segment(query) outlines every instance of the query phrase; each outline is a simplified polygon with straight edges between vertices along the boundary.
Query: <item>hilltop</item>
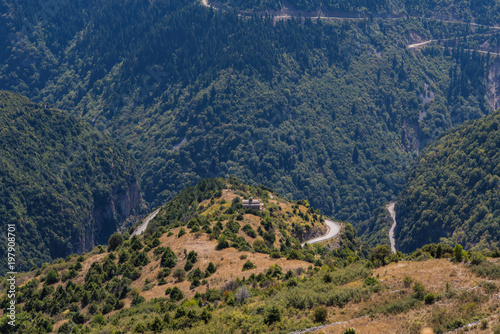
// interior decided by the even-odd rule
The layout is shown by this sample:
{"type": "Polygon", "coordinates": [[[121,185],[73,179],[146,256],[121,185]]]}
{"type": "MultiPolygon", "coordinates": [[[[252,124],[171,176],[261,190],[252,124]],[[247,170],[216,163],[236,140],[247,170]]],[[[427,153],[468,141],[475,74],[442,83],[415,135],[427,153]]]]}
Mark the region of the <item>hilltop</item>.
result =
{"type": "Polygon", "coordinates": [[[152,301],[165,296],[165,290],[169,289],[183,297],[175,297],[169,292],[171,298],[199,298],[200,294],[214,293],[209,299],[224,300],[223,293],[246,281],[265,287],[274,285],[273,280],[284,274],[295,276],[294,272],[304,272],[313,266],[321,267],[324,261],[342,267],[364,255],[353,228],[348,224],[343,224],[343,234],[335,239],[335,247],[317,245],[301,247],[300,242],[325,232],[326,228],[321,214],[310,207],[307,201],[290,202],[262,187],[251,187],[233,178],[229,180],[208,179],[181,192],[178,196],[161,208],[160,212],[151,222],[143,236],[128,238],[128,231],[123,235],[115,232],[109,239],[107,251],[101,245],[88,254],[72,255],[21,275],[18,279],[18,284],[21,288],[18,301],[22,306],[25,318],[38,319],[32,325],[24,324],[17,329],[23,331],[37,325],[49,327],[50,322],[57,328],[67,322],[68,315],[80,314],[85,318],[98,312],[111,316],[119,309],[133,307],[139,303],[152,301]],[[251,196],[263,201],[263,210],[244,208],[240,200],[251,196]],[[65,295],[69,285],[74,297],[61,299],[61,294],[65,295]],[[34,316],[38,312],[42,312],[41,317],[34,316]]]}
{"type": "MultiPolygon", "coordinates": [[[[9,327],[5,314],[0,319],[0,330],[4,333],[28,333],[36,328],[38,332],[77,333],[161,333],[284,333],[319,326],[324,333],[342,333],[351,326],[361,333],[376,333],[394,331],[401,333],[417,332],[424,326],[431,326],[439,332],[455,329],[478,320],[483,320],[474,326],[487,328],[486,334],[498,329],[500,267],[498,251],[485,254],[469,252],[443,245],[428,245],[411,254],[391,254],[386,245],[370,249],[361,244],[350,224],[343,224],[342,232],[332,244],[328,242],[300,247],[300,241],[323,231],[322,217],[304,201],[289,202],[268,188],[248,186],[233,178],[228,180],[208,179],[181,192],[178,196],[161,208],[144,235],[129,238],[129,233],[111,235],[107,247],[98,246],[88,253],[72,255],[18,276],[18,328],[9,327]],[[241,207],[241,200],[251,196],[264,202],[263,211],[241,207]]],[[[0,305],[4,310],[8,301],[5,283],[0,289],[0,305]]]]}

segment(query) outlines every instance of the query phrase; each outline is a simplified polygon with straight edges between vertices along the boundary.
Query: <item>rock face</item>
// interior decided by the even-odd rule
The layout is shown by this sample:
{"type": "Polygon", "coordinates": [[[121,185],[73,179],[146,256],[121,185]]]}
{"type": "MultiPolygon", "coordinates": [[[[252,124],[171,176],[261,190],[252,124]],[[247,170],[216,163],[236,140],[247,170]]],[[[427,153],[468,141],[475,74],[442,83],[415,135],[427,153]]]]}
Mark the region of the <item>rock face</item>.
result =
{"type": "Polygon", "coordinates": [[[91,211],[90,216],[85,225],[85,229],[84,234],[78,239],[76,248],[78,253],[90,251],[95,245],[107,243],[109,238],[128,217],[135,213],[138,208],[141,201],[139,186],[136,179],[129,181],[127,189],[114,189],[105,197],[94,197],[94,205],[91,211]]]}

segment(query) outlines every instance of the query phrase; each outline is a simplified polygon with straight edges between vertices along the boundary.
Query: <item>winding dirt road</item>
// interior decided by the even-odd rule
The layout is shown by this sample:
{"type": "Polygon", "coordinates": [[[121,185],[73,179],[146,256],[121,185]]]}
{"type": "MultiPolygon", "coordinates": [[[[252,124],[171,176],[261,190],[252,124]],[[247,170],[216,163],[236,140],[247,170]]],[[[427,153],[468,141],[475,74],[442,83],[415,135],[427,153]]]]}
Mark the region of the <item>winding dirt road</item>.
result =
{"type": "Polygon", "coordinates": [[[396,253],[395,242],[394,233],[396,226],[396,216],[394,208],[395,207],[395,203],[394,202],[390,202],[386,207],[390,214],[393,221],[393,223],[390,229],[389,233],[390,245],[392,253],[396,253]]]}
{"type": "Polygon", "coordinates": [[[160,209],[159,207],[158,209],[153,212],[148,216],[145,219],[142,224],[137,227],[131,235],[131,237],[135,236],[136,235],[138,236],[142,234],[146,229],[150,221],[159,213],[160,209]]]}
{"type": "Polygon", "coordinates": [[[327,219],[325,219],[325,222],[328,228],[327,232],[325,235],[315,238],[308,240],[301,244],[303,247],[306,243],[311,244],[317,243],[323,241],[330,239],[334,237],[340,233],[340,225],[337,223],[327,219]]]}

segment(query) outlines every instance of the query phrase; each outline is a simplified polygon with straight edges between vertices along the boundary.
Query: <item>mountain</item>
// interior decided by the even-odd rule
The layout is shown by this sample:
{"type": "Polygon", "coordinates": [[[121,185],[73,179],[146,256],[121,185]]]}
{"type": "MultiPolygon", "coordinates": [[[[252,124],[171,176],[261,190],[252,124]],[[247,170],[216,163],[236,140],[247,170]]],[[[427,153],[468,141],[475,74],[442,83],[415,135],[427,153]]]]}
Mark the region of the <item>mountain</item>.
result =
{"type": "MultiPolygon", "coordinates": [[[[0,211],[4,228],[9,224],[15,225],[17,270],[28,270],[34,265],[77,252],[89,251],[97,244],[107,242],[108,238],[130,215],[138,210],[141,199],[134,165],[127,153],[110,138],[93,129],[87,124],[63,111],[30,100],[15,93],[0,91],[0,211]]],[[[2,247],[0,251],[3,272],[5,269],[6,249],[2,247]]],[[[6,243],[7,234],[2,234],[2,241],[6,243]]]]}
{"type": "Polygon", "coordinates": [[[500,113],[497,112],[489,116],[470,122],[451,131],[428,147],[409,172],[407,182],[398,197],[396,206],[397,220],[396,239],[399,250],[409,251],[428,243],[441,241],[451,244],[460,243],[468,249],[479,248],[487,248],[492,249],[499,246],[500,237],[498,233],[498,225],[500,221],[500,199],[498,190],[500,183],[500,156],[498,150],[500,142],[500,113]]]}
{"type": "Polygon", "coordinates": [[[152,206],[157,206],[172,198],[185,187],[208,177],[236,176],[251,184],[265,184],[290,198],[307,198],[312,205],[325,213],[360,226],[368,222],[373,212],[395,197],[403,184],[405,168],[427,142],[453,126],[489,113],[497,101],[489,93],[497,79],[493,70],[496,61],[486,54],[471,51],[479,45],[472,37],[488,38],[495,44],[494,30],[484,27],[416,18],[318,21],[297,19],[276,21],[268,17],[240,17],[235,13],[212,10],[195,1],[116,1],[72,1],[48,10],[31,1],[3,2],[5,16],[0,22],[0,31],[9,38],[0,40],[0,87],[22,93],[39,102],[49,103],[89,122],[95,129],[109,134],[124,145],[135,161],[144,198],[152,206]],[[433,39],[448,39],[448,46],[432,45],[422,50],[408,48],[409,44],[433,39]]]}
{"type": "MultiPolygon", "coordinates": [[[[475,252],[455,252],[452,247],[444,245],[429,245],[411,254],[390,254],[389,247],[381,246],[370,249],[361,244],[351,224],[343,224],[342,232],[335,240],[301,247],[299,241],[306,237],[299,230],[322,233],[324,225],[317,213],[306,201],[290,202],[268,188],[249,186],[233,178],[229,179],[206,179],[186,189],[162,207],[143,235],[129,238],[129,232],[112,234],[106,247],[98,246],[88,253],[72,255],[17,276],[17,327],[10,326],[6,311],[0,318],[0,332],[5,333],[101,333],[105,332],[166,333],[285,333],[325,325],[324,331],[343,334],[350,326],[361,333],[418,332],[427,325],[439,332],[457,329],[464,325],[482,320],[488,328],[495,330],[499,327],[495,298],[500,280],[499,251],[488,253],[490,258],[475,252]],[[262,201],[263,211],[242,206],[242,198],[262,201]],[[460,263],[466,257],[471,259],[471,264],[460,263]]],[[[9,306],[8,283],[0,284],[0,307],[4,310],[9,306]]]]}
{"type": "Polygon", "coordinates": [[[235,0],[212,1],[208,0],[209,4],[217,8],[221,7],[227,10],[238,10],[248,14],[254,12],[262,13],[269,12],[274,13],[279,12],[287,14],[318,15],[325,16],[334,15],[346,17],[367,17],[380,16],[395,17],[407,15],[415,17],[421,17],[493,25],[500,23],[499,9],[500,4],[495,0],[483,1],[471,1],[457,0],[451,1],[411,0],[385,1],[367,0],[311,0],[307,1],[297,0],[282,1],[278,0],[251,0],[247,1],[235,0]]]}

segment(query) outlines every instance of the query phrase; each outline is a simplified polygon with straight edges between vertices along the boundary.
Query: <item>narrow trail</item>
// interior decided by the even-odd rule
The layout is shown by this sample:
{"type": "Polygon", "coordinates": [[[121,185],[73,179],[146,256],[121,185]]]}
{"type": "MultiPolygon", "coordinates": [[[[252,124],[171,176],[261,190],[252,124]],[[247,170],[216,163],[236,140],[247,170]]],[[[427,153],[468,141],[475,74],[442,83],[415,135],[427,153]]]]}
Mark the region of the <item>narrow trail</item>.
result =
{"type": "Polygon", "coordinates": [[[306,243],[311,244],[312,244],[316,243],[330,239],[334,237],[340,233],[340,225],[337,223],[327,219],[325,219],[325,222],[328,228],[327,232],[325,235],[315,238],[308,240],[301,244],[302,248],[306,243]]]}
{"type": "Polygon", "coordinates": [[[394,202],[390,202],[386,207],[390,214],[393,221],[393,223],[390,229],[389,233],[390,245],[392,253],[396,253],[395,241],[394,234],[396,226],[396,216],[394,208],[395,207],[395,203],[394,202]]]}
{"type": "Polygon", "coordinates": [[[137,227],[131,235],[131,237],[141,235],[146,229],[150,221],[159,213],[160,209],[159,207],[157,210],[156,210],[146,217],[142,224],[137,227]]]}

